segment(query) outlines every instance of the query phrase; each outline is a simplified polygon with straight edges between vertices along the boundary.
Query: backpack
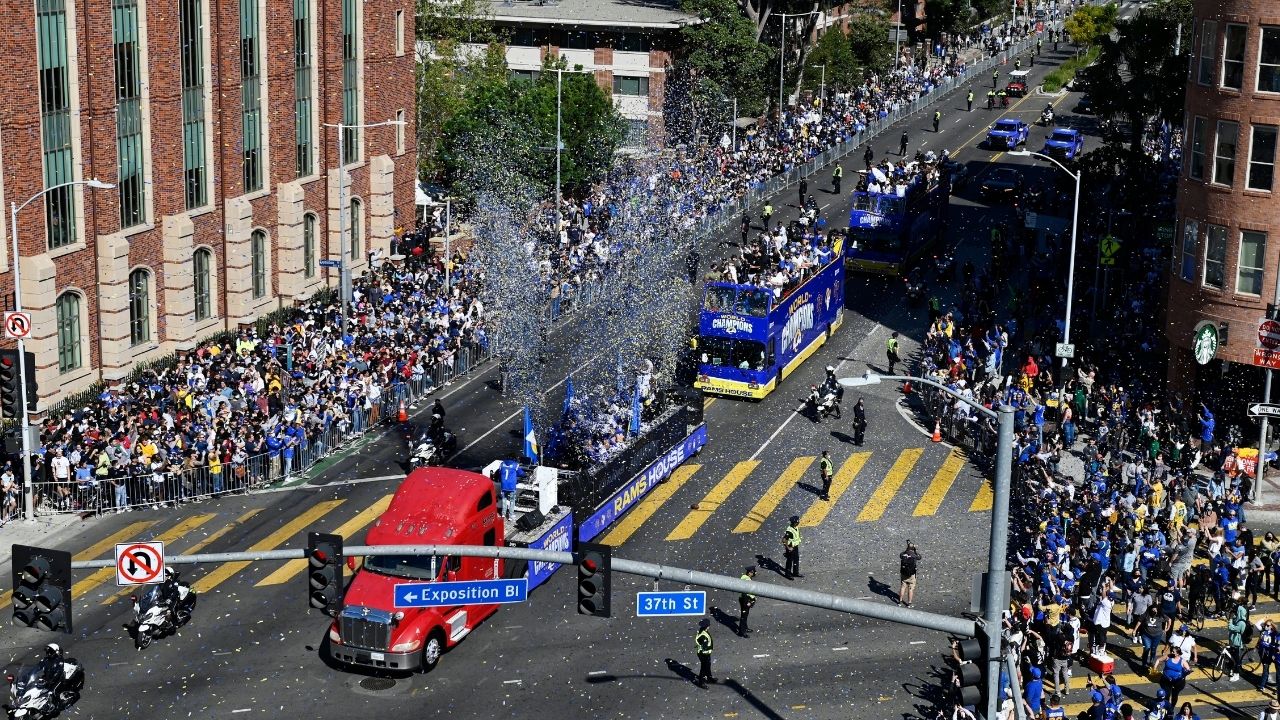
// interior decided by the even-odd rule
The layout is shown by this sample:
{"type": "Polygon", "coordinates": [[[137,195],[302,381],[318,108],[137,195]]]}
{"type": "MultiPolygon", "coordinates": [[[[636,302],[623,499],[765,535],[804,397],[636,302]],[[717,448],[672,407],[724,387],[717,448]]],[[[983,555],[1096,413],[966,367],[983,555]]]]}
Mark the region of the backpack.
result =
{"type": "Polygon", "coordinates": [[[1073,655],[1074,641],[1069,632],[1061,632],[1060,635],[1061,636],[1059,648],[1060,656],[1062,658],[1069,658],[1073,655]]]}
{"type": "Polygon", "coordinates": [[[915,575],[917,571],[917,563],[914,555],[904,552],[901,556],[901,576],[908,577],[915,575]]]}

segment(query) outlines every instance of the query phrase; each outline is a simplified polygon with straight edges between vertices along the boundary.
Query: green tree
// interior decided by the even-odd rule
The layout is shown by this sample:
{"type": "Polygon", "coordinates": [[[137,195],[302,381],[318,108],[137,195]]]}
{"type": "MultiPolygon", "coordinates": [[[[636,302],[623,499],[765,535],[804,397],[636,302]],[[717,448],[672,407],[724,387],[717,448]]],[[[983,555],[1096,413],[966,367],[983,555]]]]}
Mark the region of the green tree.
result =
{"type": "Polygon", "coordinates": [[[851,48],[849,39],[838,26],[827,30],[819,40],[809,58],[802,76],[803,82],[802,87],[818,92],[824,79],[827,88],[839,91],[847,90],[860,82],[862,74],[851,48]]]}
{"type": "Polygon", "coordinates": [[[432,0],[418,0],[415,25],[416,83],[416,119],[420,177],[436,177],[443,169],[440,163],[440,143],[445,124],[465,106],[467,67],[471,61],[464,51],[464,42],[491,43],[495,38],[482,0],[454,0],[447,2],[432,0]]]}
{"type": "Polygon", "coordinates": [[[1064,21],[1064,28],[1078,46],[1087,49],[1109,35],[1114,26],[1118,8],[1116,4],[1110,3],[1104,6],[1086,5],[1078,9],[1064,21]]]}
{"type": "Polygon", "coordinates": [[[963,0],[925,0],[925,21],[927,25],[927,36],[931,38],[937,38],[943,33],[954,33],[961,29],[968,19],[968,4],[963,0]]]}
{"type": "Polygon", "coordinates": [[[682,46],[688,50],[676,69],[677,83],[667,91],[676,90],[676,112],[680,112],[680,94],[685,96],[684,111],[698,104],[704,106],[737,97],[740,115],[752,115],[760,113],[771,83],[769,67],[775,58],[775,52],[757,39],[757,29],[736,0],[682,0],[682,11],[697,16],[704,22],[683,27],[680,32],[682,46]]]}
{"type": "Polygon", "coordinates": [[[881,73],[893,66],[893,44],[889,39],[889,24],[885,20],[870,14],[860,14],[851,19],[848,26],[848,41],[856,62],[861,68],[872,73],[881,73]]]}
{"type": "MultiPolygon", "coordinates": [[[[626,138],[627,125],[614,106],[610,96],[597,83],[594,74],[582,71],[581,66],[570,68],[564,59],[546,58],[538,81],[532,84],[518,84],[522,91],[512,112],[518,117],[536,119],[538,134],[547,140],[541,147],[554,148],[556,124],[556,88],[558,71],[563,71],[561,83],[561,139],[564,145],[561,155],[561,180],[564,187],[584,187],[602,178],[612,165],[615,154],[626,138]]],[[[543,152],[541,175],[554,179],[554,152],[543,152]]]]}

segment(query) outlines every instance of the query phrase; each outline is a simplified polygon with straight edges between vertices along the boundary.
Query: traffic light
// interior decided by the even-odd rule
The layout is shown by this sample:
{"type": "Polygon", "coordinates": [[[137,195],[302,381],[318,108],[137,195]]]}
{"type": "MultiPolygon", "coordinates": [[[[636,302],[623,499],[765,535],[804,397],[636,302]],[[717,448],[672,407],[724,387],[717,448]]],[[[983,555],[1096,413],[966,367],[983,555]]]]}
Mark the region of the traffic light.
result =
{"type": "Polygon", "coordinates": [[[12,602],[14,624],[52,631],[72,632],[72,591],[71,556],[69,552],[14,544],[12,548],[13,586],[12,602]]]}
{"type": "Polygon", "coordinates": [[[975,706],[985,711],[983,700],[986,694],[986,674],[987,664],[985,656],[985,644],[982,639],[970,638],[958,642],[959,665],[956,670],[956,701],[963,706],[975,706]]]}
{"type": "Polygon", "coordinates": [[[311,532],[308,536],[307,558],[309,567],[308,574],[308,594],[310,607],[333,617],[341,610],[343,587],[343,536],[334,534],[311,532]]]}
{"type": "MultiPolygon", "coordinates": [[[[22,401],[22,386],[19,377],[19,362],[17,349],[0,349],[0,414],[7,419],[18,418],[22,401]]],[[[35,381],[35,360],[33,352],[26,352],[25,357],[27,410],[34,411],[38,397],[38,387],[35,381]]]]}
{"type": "Polygon", "coordinates": [[[577,613],[602,617],[610,617],[611,584],[610,580],[611,562],[611,546],[584,542],[579,544],[576,556],[578,581],[577,586],[578,592],[577,613]]]}

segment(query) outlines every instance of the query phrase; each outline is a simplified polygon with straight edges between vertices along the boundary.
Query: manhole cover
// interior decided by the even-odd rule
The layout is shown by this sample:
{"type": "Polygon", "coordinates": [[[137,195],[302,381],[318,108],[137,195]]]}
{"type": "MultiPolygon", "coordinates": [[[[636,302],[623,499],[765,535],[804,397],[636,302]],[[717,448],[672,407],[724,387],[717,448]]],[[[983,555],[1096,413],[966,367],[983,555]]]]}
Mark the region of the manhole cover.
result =
{"type": "Polygon", "coordinates": [[[359,684],[363,689],[371,691],[385,691],[394,688],[396,684],[396,680],[388,678],[376,677],[369,677],[361,680],[359,684]]]}

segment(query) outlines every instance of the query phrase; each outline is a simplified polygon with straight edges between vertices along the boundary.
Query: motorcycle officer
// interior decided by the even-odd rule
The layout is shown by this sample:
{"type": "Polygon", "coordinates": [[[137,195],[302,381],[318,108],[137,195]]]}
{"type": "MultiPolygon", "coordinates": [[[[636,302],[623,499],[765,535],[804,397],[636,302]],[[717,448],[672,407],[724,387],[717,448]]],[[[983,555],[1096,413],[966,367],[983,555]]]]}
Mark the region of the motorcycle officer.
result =
{"type": "Polygon", "coordinates": [[[45,687],[52,690],[62,681],[64,656],[59,645],[50,642],[45,649],[45,655],[40,664],[40,682],[45,687]]]}
{"type": "Polygon", "coordinates": [[[810,391],[805,403],[813,410],[815,422],[821,422],[822,418],[822,397],[817,386],[811,384],[810,391]]]}
{"type": "Polygon", "coordinates": [[[829,395],[834,396],[834,410],[836,419],[841,419],[841,403],[844,389],[839,383],[835,375],[835,368],[829,365],[825,367],[826,373],[826,377],[823,387],[823,392],[824,396],[829,395]]]}

